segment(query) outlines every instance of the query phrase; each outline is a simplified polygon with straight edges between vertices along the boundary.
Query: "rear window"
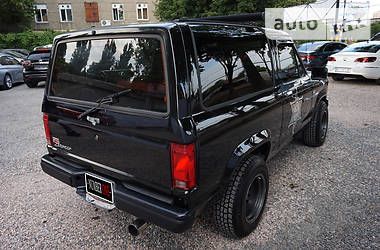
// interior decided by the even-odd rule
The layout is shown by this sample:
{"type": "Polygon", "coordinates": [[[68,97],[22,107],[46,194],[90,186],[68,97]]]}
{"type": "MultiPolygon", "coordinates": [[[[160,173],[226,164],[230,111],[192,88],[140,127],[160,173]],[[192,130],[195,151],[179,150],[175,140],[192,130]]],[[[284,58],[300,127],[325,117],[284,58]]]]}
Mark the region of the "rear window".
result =
{"type": "Polygon", "coordinates": [[[324,43],[304,43],[306,44],[302,44],[298,47],[298,51],[315,51],[319,49],[320,47],[324,45],[324,43]]]}
{"type": "Polygon", "coordinates": [[[380,44],[372,44],[367,43],[363,44],[354,44],[347,47],[340,52],[361,52],[374,53],[378,52],[380,48],[380,44]]]}
{"type": "Polygon", "coordinates": [[[28,59],[32,61],[37,61],[43,59],[41,60],[48,61],[50,57],[50,51],[44,51],[42,52],[31,52],[33,53],[29,54],[28,59]]]}
{"type": "Polygon", "coordinates": [[[160,40],[156,38],[118,38],[115,39],[84,40],[64,43],[60,43],[57,48],[52,76],[50,91],[50,96],[54,96],[58,97],[90,102],[95,102],[108,95],[122,91],[125,92],[113,106],[117,106],[159,112],[166,112],[167,106],[162,48],[160,40]]]}

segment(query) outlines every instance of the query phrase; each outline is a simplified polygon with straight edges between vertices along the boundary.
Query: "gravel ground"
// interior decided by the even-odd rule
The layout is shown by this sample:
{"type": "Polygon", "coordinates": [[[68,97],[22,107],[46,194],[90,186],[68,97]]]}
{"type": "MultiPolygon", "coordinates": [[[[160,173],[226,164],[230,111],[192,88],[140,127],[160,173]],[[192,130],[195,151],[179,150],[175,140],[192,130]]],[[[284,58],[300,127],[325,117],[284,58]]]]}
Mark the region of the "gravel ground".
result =
{"type": "Polygon", "coordinates": [[[39,165],[40,157],[46,152],[41,110],[43,88],[30,89],[24,85],[19,85],[8,91],[0,91],[0,195],[0,248],[109,248],[225,248],[229,249],[242,248],[380,248],[379,233],[380,194],[379,190],[380,130],[380,87],[373,82],[359,81],[334,82],[330,78],[329,97],[330,124],[326,143],[321,148],[307,148],[296,140],[268,163],[270,174],[270,188],[268,200],[261,222],[258,227],[250,236],[239,241],[224,238],[213,229],[207,216],[199,218],[192,229],[182,234],[173,234],[152,225],[139,237],[133,238],[127,232],[127,227],[134,217],[117,209],[110,212],[97,208],[78,197],[74,189],[43,173],[39,165]]]}

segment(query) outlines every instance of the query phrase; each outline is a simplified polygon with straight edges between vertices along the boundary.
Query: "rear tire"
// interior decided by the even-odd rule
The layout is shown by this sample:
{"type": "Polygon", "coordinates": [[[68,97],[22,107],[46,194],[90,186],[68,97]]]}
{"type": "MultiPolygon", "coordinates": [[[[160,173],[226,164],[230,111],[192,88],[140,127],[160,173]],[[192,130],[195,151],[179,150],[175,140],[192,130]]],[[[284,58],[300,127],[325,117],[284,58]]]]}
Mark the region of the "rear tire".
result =
{"type": "Polygon", "coordinates": [[[250,234],[257,226],[261,218],[267,198],[269,183],[268,172],[263,157],[255,155],[253,155],[246,160],[234,170],[230,181],[214,204],[214,217],[217,228],[224,234],[229,237],[236,238],[242,238],[250,234]]]}
{"type": "Polygon", "coordinates": [[[307,124],[303,131],[303,140],[305,145],[312,147],[316,147],[321,146],[324,142],[327,134],[328,126],[328,106],[326,102],[322,100],[323,101],[320,101],[313,116],[311,121],[307,124]]]}
{"type": "Polygon", "coordinates": [[[25,82],[28,87],[31,88],[35,88],[38,84],[38,82],[32,81],[29,81],[25,82]]]}
{"type": "Polygon", "coordinates": [[[340,81],[344,80],[344,76],[338,75],[332,75],[333,80],[336,81],[340,81]]]}
{"type": "Polygon", "coordinates": [[[13,86],[13,84],[11,76],[8,73],[4,76],[2,88],[5,90],[11,89],[13,86]]]}

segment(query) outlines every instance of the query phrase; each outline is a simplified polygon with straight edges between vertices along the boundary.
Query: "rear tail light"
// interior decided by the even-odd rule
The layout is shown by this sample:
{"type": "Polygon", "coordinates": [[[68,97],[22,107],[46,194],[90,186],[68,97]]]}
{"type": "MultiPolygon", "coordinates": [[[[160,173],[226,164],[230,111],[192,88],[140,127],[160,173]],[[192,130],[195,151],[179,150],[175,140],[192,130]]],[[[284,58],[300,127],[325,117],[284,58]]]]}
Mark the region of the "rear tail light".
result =
{"type": "Polygon", "coordinates": [[[312,60],[316,57],[313,55],[304,55],[300,57],[306,60],[312,60]]]}
{"type": "Polygon", "coordinates": [[[26,67],[31,65],[31,61],[27,60],[29,61],[24,61],[20,64],[22,64],[22,66],[26,67]]]}
{"type": "Polygon", "coordinates": [[[51,141],[50,130],[48,122],[48,115],[44,113],[43,115],[43,119],[45,131],[46,140],[48,145],[50,146],[52,145],[51,141]]]}
{"type": "Polygon", "coordinates": [[[329,61],[335,61],[337,60],[333,57],[329,57],[328,60],[329,61]]]}
{"type": "Polygon", "coordinates": [[[375,57],[364,57],[360,58],[358,58],[353,62],[375,62],[377,58],[375,57]]]}
{"type": "Polygon", "coordinates": [[[189,190],[196,185],[195,160],[195,147],[194,143],[185,145],[181,144],[171,143],[171,164],[172,172],[173,188],[185,190],[189,190]]]}

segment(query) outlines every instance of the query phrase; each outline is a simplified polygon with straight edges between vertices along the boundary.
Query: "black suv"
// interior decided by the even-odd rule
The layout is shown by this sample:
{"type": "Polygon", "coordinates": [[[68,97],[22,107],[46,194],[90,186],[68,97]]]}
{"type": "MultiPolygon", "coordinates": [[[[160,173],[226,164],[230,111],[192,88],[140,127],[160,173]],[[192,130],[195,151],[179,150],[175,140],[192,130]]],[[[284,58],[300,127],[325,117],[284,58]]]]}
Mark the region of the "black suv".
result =
{"type": "Polygon", "coordinates": [[[307,74],[293,42],[288,35],[278,31],[277,40],[268,39],[265,29],[249,25],[212,21],[181,20],[174,22],[93,29],[60,35],[55,38],[45,94],[42,106],[48,153],[42,157],[41,166],[46,173],[77,189],[77,193],[90,202],[108,209],[119,208],[139,218],[128,227],[132,234],[137,235],[147,221],[174,232],[183,232],[191,227],[195,219],[207,204],[213,207],[217,227],[231,237],[241,238],[249,234],[257,225],[262,214],[268,191],[268,172],[265,163],[298,134],[302,135],[306,145],[315,147],[323,144],[327,133],[328,119],[327,84],[325,71],[314,72],[312,76],[307,74]]]}
{"type": "Polygon", "coordinates": [[[51,49],[46,48],[42,48],[34,51],[30,52],[28,56],[22,63],[24,67],[23,73],[25,82],[28,87],[32,88],[37,86],[39,82],[44,81],[46,81],[48,67],[49,65],[49,61],[51,50],[51,49]]]}

